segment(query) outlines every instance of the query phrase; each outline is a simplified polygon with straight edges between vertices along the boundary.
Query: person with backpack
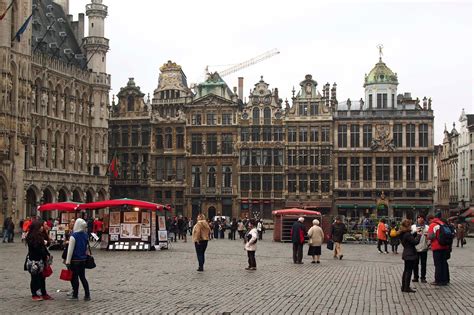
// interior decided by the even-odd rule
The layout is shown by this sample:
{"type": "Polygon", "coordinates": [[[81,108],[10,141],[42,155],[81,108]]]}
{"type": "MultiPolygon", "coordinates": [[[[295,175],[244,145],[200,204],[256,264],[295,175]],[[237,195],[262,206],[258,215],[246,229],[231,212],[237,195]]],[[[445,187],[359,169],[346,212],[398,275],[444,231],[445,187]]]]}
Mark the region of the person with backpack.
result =
{"type": "Polygon", "coordinates": [[[392,221],[391,224],[390,232],[389,234],[392,251],[393,254],[398,254],[398,247],[400,243],[400,239],[398,233],[398,229],[395,221],[392,221]]]}
{"type": "Polygon", "coordinates": [[[256,261],[255,257],[256,247],[258,236],[257,228],[255,226],[255,222],[253,219],[249,221],[248,226],[249,231],[248,232],[245,236],[245,250],[247,251],[248,259],[248,267],[244,269],[246,270],[256,270],[256,261]]]}
{"type": "Polygon", "coordinates": [[[424,215],[417,215],[417,223],[412,225],[411,230],[412,228],[412,233],[421,233],[420,241],[418,245],[415,246],[416,248],[418,258],[415,263],[413,271],[413,282],[418,282],[420,273],[419,272],[419,267],[421,263],[421,282],[426,284],[426,272],[427,254],[429,246],[428,241],[428,225],[426,225],[424,215]]]}
{"type": "Polygon", "coordinates": [[[385,219],[381,219],[378,225],[377,230],[377,234],[378,242],[377,247],[380,254],[383,254],[381,247],[382,243],[384,244],[385,254],[386,254],[390,253],[388,251],[387,245],[388,247],[387,234],[388,234],[387,227],[385,223],[385,219]]]}
{"type": "Polygon", "coordinates": [[[450,282],[449,275],[449,269],[448,260],[450,256],[450,250],[454,237],[454,232],[448,224],[441,219],[441,212],[437,212],[435,216],[429,214],[428,218],[430,223],[428,230],[428,239],[431,240],[431,246],[433,253],[433,257],[435,268],[435,281],[430,284],[440,286],[446,286],[450,282]]]}
{"type": "Polygon", "coordinates": [[[303,223],[304,221],[304,217],[299,217],[298,219],[293,225],[291,229],[291,237],[293,245],[293,260],[295,264],[303,264],[302,260],[303,258],[303,247],[305,239],[306,231],[306,229],[303,223]]]}

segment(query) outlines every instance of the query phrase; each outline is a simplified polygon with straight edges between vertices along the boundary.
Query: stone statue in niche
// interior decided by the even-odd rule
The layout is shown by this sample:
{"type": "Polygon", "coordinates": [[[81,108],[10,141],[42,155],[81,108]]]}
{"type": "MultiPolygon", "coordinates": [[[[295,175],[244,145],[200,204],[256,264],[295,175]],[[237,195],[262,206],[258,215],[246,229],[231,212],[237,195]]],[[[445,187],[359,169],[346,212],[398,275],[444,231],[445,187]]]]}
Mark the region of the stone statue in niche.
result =
{"type": "Polygon", "coordinates": [[[56,111],[56,97],[53,93],[52,98],[52,111],[55,115],[56,111]]]}
{"type": "Polygon", "coordinates": [[[44,109],[48,104],[48,95],[45,90],[44,92],[43,90],[42,95],[41,104],[44,109]]]}
{"type": "Polygon", "coordinates": [[[75,152],[74,148],[69,148],[69,160],[71,163],[74,162],[75,158],[75,152]]]}
{"type": "Polygon", "coordinates": [[[60,103],[60,107],[59,112],[61,113],[65,112],[64,111],[65,102],[63,98],[61,98],[60,103]]]}
{"type": "Polygon", "coordinates": [[[44,161],[45,160],[47,153],[47,149],[46,144],[42,144],[41,147],[41,157],[44,161]]]}

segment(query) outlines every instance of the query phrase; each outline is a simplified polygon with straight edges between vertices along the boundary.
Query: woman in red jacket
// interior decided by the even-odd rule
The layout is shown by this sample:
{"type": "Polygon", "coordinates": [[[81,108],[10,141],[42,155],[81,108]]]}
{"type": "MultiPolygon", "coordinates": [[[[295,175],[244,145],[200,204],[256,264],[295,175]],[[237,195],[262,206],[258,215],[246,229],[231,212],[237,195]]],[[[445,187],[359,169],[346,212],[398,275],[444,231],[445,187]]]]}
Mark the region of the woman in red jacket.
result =
{"type": "Polygon", "coordinates": [[[378,245],[377,246],[379,253],[381,254],[383,253],[381,249],[382,242],[384,245],[385,252],[386,254],[390,253],[388,251],[387,245],[388,246],[387,236],[388,230],[385,224],[385,219],[381,219],[378,225],[377,230],[378,245]]]}

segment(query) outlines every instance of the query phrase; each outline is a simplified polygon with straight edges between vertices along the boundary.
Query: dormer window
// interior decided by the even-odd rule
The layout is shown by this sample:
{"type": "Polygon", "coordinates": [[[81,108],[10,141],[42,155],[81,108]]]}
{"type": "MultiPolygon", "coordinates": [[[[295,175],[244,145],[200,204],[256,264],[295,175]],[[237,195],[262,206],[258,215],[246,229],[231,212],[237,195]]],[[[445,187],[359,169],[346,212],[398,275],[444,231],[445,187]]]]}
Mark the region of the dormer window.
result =
{"type": "Polygon", "coordinates": [[[127,110],[130,111],[134,111],[134,98],[131,94],[129,97],[128,95],[127,102],[127,110]]]}

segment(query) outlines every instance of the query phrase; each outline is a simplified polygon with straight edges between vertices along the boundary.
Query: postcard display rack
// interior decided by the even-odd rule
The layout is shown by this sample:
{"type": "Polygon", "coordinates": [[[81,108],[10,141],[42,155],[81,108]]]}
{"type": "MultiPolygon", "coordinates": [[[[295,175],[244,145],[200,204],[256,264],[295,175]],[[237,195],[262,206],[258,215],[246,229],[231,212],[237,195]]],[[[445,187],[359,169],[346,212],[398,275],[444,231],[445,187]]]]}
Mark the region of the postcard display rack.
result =
{"type": "Polygon", "coordinates": [[[108,229],[109,229],[107,250],[134,251],[146,251],[154,249],[155,238],[156,220],[153,219],[155,216],[153,212],[149,210],[129,211],[112,210],[111,208],[109,215],[108,229]]]}
{"type": "Polygon", "coordinates": [[[53,227],[52,228],[49,232],[49,237],[51,241],[51,245],[62,244],[65,240],[66,236],[66,232],[69,228],[68,226],[71,219],[76,219],[78,215],[77,213],[71,212],[62,212],[60,217],[60,221],[58,225],[53,227]]]}

